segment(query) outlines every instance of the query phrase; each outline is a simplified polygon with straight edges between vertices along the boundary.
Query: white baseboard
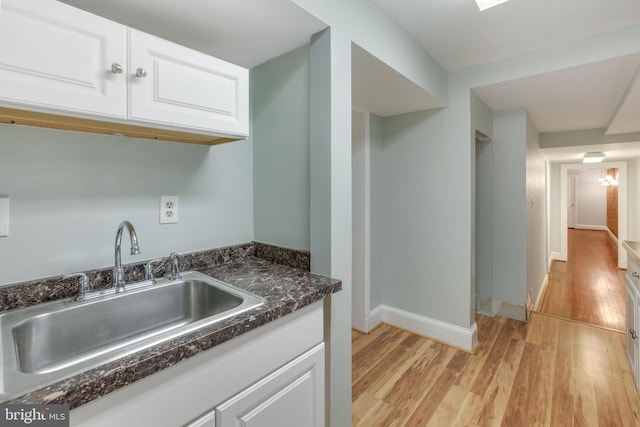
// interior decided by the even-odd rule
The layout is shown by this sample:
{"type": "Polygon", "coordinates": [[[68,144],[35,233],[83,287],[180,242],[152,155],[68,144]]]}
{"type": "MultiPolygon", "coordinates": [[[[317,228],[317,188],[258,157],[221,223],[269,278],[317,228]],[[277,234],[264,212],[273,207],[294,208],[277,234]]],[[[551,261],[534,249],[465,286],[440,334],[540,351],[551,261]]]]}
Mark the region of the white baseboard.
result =
{"type": "Polygon", "coordinates": [[[380,305],[371,311],[368,320],[369,331],[382,322],[410,331],[414,333],[432,338],[443,343],[469,351],[473,351],[473,349],[477,343],[477,324],[474,322],[470,329],[465,328],[393,307],[384,305],[380,305]]]}
{"type": "Polygon", "coordinates": [[[367,327],[366,331],[367,333],[376,327],[383,322],[383,309],[384,305],[379,305],[370,311],[369,315],[366,320],[367,327]]]}
{"type": "Polygon", "coordinates": [[[606,229],[608,237],[610,238],[613,243],[617,246],[618,244],[618,240],[615,235],[611,232],[611,230],[607,227],[606,229]]]}
{"type": "Polygon", "coordinates": [[[608,231],[608,229],[606,226],[598,225],[580,224],[573,227],[576,229],[588,230],[603,231],[608,231]]]}
{"type": "Polygon", "coordinates": [[[552,262],[552,261],[556,260],[561,261],[565,261],[566,263],[567,259],[566,256],[563,256],[562,253],[558,252],[551,252],[548,263],[548,268],[550,269],[552,262]]]}
{"type": "Polygon", "coordinates": [[[544,294],[549,283],[549,276],[545,274],[545,277],[542,283],[535,302],[533,309],[533,311],[537,311],[538,310],[541,303],[543,294],[544,294]]]}

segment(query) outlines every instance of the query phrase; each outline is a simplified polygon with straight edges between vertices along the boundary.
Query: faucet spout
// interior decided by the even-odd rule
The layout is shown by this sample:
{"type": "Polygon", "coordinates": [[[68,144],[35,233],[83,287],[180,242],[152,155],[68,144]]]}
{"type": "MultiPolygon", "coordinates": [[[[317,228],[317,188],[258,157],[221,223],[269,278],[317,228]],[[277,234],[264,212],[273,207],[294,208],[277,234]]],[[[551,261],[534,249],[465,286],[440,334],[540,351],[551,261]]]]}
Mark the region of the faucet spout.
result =
{"type": "Polygon", "coordinates": [[[141,253],[135,229],[133,225],[128,221],[122,221],[119,225],[116,232],[115,247],[115,266],[113,272],[113,284],[117,293],[121,292],[125,290],[124,285],[125,284],[124,273],[121,262],[121,247],[122,235],[125,228],[127,229],[130,237],[131,251],[131,255],[139,254],[141,253]]]}

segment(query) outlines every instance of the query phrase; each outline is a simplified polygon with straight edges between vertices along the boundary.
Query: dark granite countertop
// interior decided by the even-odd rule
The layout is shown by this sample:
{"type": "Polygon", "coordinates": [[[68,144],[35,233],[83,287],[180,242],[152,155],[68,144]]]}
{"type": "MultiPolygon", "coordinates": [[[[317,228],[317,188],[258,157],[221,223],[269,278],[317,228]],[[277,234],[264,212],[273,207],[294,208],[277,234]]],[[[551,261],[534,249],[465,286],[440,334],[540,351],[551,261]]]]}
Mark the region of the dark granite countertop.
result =
{"type": "Polygon", "coordinates": [[[73,409],[186,359],[310,304],[342,289],[341,281],[310,273],[306,271],[258,258],[261,254],[252,247],[242,256],[230,257],[219,263],[209,263],[203,267],[193,269],[265,298],[264,305],[162,343],[38,389],[3,403],[67,403],[73,409]]]}

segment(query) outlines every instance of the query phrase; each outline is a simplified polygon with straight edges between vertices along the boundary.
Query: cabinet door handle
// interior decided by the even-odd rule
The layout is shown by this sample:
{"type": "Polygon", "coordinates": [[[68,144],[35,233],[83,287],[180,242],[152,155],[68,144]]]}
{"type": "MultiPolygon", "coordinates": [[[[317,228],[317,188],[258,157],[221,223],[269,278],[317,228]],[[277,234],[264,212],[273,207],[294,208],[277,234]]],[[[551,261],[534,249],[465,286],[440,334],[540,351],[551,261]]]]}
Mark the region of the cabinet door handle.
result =
{"type": "Polygon", "coordinates": [[[632,339],[634,339],[634,340],[638,338],[637,332],[633,329],[630,329],[629,331],[631,335],[632,339]]]}
{"type": "Polygon", "coordinates": [[[636,278],[640,278],[640,273],[636,272],[632,272],[631,275],[632,277],[636,278]]]}
{"type": "Polygon", "coordinates": [[[111,69],[112,73],[116,74],[120,74],[123,73],[124,69],[121,65],[117,63],[113,63],[111,67],[111,69]]]}
{"type": "Polygon", "coordinates": [[[137,68],[136,72],[136,76],[140,78],[143,78],[147,77],[147,71],[143,68],[137,68]]]}

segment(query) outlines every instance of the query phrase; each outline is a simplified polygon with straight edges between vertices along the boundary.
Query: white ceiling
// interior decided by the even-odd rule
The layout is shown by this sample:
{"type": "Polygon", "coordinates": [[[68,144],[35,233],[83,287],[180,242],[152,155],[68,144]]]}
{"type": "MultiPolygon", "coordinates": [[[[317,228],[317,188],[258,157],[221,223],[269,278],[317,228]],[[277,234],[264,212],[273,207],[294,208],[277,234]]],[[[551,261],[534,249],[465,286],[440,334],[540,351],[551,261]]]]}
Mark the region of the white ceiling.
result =
{"type": "Polygon", "coordinates": [[[585,153],[590,152],[601,152],[605,153],[606,157],[605,161],[620,161],[640,157],[640,142],[629,142],[625,143],[616,143],[596,145],[578,146],[551,148],[544,148],[542,151],[548,160],[554,162],[563,162],[570,163],[574,162],[581,163],[585,153]]]}
{"type": "Polygon", "coordinates": [[[371,0],[403,27],[442,65],[449,70],[456,70],[579,39],[631,25],[640,22],[640,0],[512,0],[484,11],[480,12],[474,0],[371,0]]]}
{"type": "Polygon", "coordinates": [[[352,44],[352,101],[354,108],[373,113],[383,117],[404,113],[436,108],[440,108],[445,106],[442,102],[390,67],[357,45],[352,44]]]}
{"type": "MultiPolygon", "coordinates": [[[[458,70],[611,31],[640,23],[640,0],[512,0],[480,13],[474,0],[371,0],[407,31],[439,62],[448,70],[458,70]]],[[[634,55],[473,89],[475,93],[494,111],[519,107],[526,108],[540,132],[555,132],[586,129],[605,128],[607,135],[640,132],[640,56],[634,55]]],[[[579,146],[550,152],[556,161],[575,159],[585,154],[579,146]]],[[[627,149],[630,156],[639,154],[627,146],[617,147],[615,155],[622,156],[627,149]]]]}
{"type": "MultiPolygon", "coordinates": [[[[611,60],[603,61],[566,69],[486,86],[474,89],[475,93],[494,111],[525,106],[540,132],[557,132],[586,129],[607,128],[616,115],[619,106],[636,74],[640,66],[640,54],[620,57],[611,60]]],[[[625,108],[628,115],[624,121],[626,125],[624,133],[637,132],[640,128],[640,109],[636,109],[635,122],[633,113],[625,108]]],[[[636,90],[628,99],[629,103],[636,97],[640,99],[636,90]]]]}
{"type": "Polygon", "coordinates": [[[61,1],[151,34],[192,48],[245,67],[251,68],[309,42],[310,36],[326,27],[322,22],[288,0],[109,0],[61,0],[61,1]]]}

